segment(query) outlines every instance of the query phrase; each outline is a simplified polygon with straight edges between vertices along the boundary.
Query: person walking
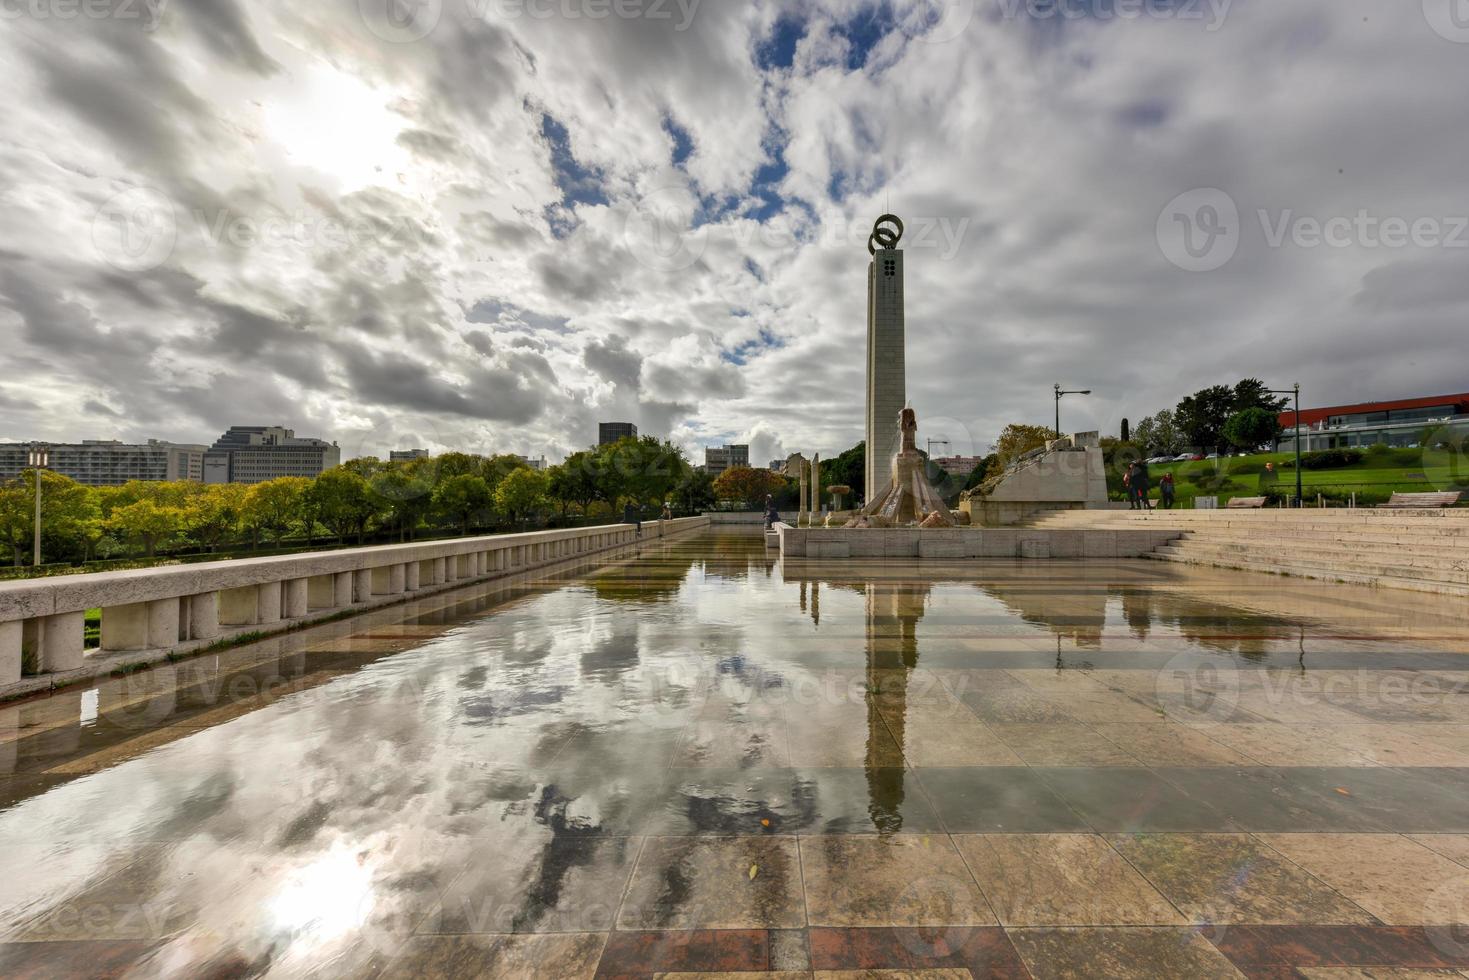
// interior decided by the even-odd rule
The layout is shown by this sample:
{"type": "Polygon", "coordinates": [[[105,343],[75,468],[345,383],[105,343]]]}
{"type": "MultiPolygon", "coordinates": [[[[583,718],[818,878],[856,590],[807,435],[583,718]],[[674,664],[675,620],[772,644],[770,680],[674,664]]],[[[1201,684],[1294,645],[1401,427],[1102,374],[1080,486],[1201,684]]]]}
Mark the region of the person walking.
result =
{"type": "Polygon", "coordinates": [[[1163,475],[1160,482],[1160,495],[1163,508],[1169,510],[1173,509],[1176,491],[1175,481],[1172,473],[1168,472],[1163,475]]]}
{"type": "Polygon", "coordinates": [[[1133,510],[1137,510],[1137,499],[1135,490],[1132,481],[1132,476],[1133,472],[1130,466],[1124,473],[1123,478],[1123,482],[1127,500],[1129,504],[1129,509],[1133,510]]]}
{"type": "Polygon", "coordinates": [[[637,535],[641,536],[642,530],[641,507],[637,506],[632,503],[627,503],[624,508],[623,520],[622,523],[636,525],[637,535]]]}

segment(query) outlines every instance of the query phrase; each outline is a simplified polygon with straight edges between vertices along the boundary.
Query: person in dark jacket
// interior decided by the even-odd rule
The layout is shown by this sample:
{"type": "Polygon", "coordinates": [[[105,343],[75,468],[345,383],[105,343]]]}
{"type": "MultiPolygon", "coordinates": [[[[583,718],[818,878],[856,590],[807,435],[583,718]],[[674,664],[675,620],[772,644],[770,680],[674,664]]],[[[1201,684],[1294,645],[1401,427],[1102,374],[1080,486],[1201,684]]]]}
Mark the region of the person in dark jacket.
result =
{"type": "Polygon", "coordinates": [[[768,495],[765,499],[765,527],[767,531],[772,530],[774,523],[779,522],[780,517],[773,500],[773,496],[768,495]]]}
{"type": "Polygon", "coordinates": [[[1172,472],[1164,474],[1160,482],[1160,495],[1163,508],[1169,510],[1173,509],[1175,500],[1176,490],[1175,482],[1172,472]]]}

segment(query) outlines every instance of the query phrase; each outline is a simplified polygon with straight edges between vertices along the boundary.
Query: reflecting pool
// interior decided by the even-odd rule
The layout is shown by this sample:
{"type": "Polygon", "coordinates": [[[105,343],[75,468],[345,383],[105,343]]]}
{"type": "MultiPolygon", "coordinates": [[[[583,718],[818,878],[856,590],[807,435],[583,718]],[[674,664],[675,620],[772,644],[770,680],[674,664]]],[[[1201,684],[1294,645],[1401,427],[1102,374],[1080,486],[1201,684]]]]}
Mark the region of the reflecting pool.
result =
{"type": "Polygon", "coordinates": [[[1469,967],[1469,648],[1454,601],[1148,562],[777,562],[757,534],[709,532],[637,547],[605,561],[458,592],[0,710],[0,976],[643,976],[712,973],[951,970],[934,976],[1316,976],[1309,970],[1390,967],[1449,972],[1469,967]]]}

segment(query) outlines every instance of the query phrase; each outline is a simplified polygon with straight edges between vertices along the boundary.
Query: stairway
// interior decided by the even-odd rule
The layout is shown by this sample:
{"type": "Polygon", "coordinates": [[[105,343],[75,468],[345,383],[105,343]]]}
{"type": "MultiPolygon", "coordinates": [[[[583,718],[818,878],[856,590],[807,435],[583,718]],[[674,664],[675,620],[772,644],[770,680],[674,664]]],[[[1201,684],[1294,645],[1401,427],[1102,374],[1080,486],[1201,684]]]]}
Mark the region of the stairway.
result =
{"type": "Polygon", "coordinates": [[[1401,511],[1308,508],[1303,510],[1215,511],[1186,510],[1141,512],[1124,510],[1056,512],[1033,519],[1030,526],[1053,529],[1163,527],[1184,531],[1184,537],[1163,546],[1150,557],[1154,559],[1469,597],[1469,510],[1401,511]]]}

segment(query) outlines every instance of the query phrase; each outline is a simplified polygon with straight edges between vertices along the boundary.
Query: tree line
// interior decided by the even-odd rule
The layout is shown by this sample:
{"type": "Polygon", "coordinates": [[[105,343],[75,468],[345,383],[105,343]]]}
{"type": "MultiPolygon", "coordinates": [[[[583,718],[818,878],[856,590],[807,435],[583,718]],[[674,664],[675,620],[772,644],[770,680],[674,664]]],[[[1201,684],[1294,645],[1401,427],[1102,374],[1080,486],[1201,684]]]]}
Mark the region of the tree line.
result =
{"type": "Polygon", "coordinates": [[[1259,379],[1248,378],[1233,386],[1219,385],[1206,388],[1184,398],[1171,410],[1165,410],[1143,419],[1132,429],[1129,440],[1149,455],[1175,455],[1189,450],[1224,452],[1231,448],[1249,450],[1277,443],[1282,433],[1279,416],[1291,399],[1273,394],[1259,379]]]}
{"type": "MultiPolygon", "coordinates": [[[[476,530],[510,530],[566,522],[574,517],[618,519],[627,507],[654,517],[666,503],[685,514],[713,505],[712,481],[671,444],[644,436],[573,455],[563,464],[538,472],[517,456],[483,456],[455,453],[404,462],[387,462],[371,457],[352,460],[313,479],[284,478],[253,485],[137,482],[115,487],[84,486],[51,471],[41,472],[43,562],[70,562],[283,547],[289,540],[312,544],[324,538],[341,544],[385,539],[410,540],[422,532],[469,534],[476,530]]],[[[0,485],[0,531],[16,566],[29,560],[34,530],[35,472],[29,471],[0,485]]]]}

